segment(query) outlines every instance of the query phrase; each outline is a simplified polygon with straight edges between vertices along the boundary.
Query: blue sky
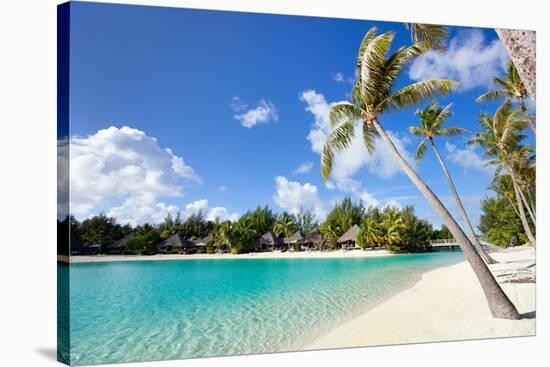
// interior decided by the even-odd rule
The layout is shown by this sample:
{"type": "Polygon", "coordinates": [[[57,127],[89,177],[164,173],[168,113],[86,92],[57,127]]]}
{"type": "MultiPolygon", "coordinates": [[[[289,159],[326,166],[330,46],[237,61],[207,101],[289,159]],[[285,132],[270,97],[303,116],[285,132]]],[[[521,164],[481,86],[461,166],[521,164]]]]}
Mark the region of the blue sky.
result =
{"type": "MultiPolygon", "coordinates": [[[[358,46],[364,33],[374,25],[381,31],[396,31],[394,46],[410,45],[410,34],[401,23],[347,20],[336,19],[73,2],[71,10],[71,205],[73,213],[80,219],[104,211],[132,224],[160,220],[169,212],[181,211],[185,215],[201,209],[211,216],[233,218],[258,205],[268,204],[277,211],[311,207],[321,219],[333,202],[347,195],[381,206],[415,204],[418,214],[440,224],[439,220],[382,147],[374,157],[369,157],[360,145],[337,159],[336,175],[327,186],[320,174],[318,147],[326,133],[326,114],[330,103],[347,100],[358,46]]],[[[455,78],[463,83],[463,89],[439,102],[453,104],[454,115],[447,124],[478,131],[477,119],[480,111],[495,112],[496,104],[475,105],[474,99],[489,88],[492,75],[502,72],[507,56],[492,29],[453,28],[447,54],[433,53],[411,65],[403,74],[398,85],[430,77],[455,78]]],[[[480,153],[464,147],[465,136],[439,141],[439,145],[466,205],[477,221],[479,201],[487,192],[492,172],[481,165],[480,153]]],[[[408,126],[418,123],[413,108],[382,116],[381,121],[407,155],[413,155],[418,143],[407,131],[408,126]]],[[[453,210],[450,192],[432,153],[428,153],[416,169],[453,210]]]]}

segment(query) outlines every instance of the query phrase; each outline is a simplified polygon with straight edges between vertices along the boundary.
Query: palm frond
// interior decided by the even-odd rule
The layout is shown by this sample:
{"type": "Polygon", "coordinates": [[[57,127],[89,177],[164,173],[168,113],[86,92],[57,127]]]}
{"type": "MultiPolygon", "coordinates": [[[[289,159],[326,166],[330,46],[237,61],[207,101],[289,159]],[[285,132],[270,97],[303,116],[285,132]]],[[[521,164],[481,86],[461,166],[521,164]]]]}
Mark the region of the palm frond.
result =
{"type": "Polygon", "coordinates": [[[361,58],[358,62],[360,81],[360,85],[361,91],[364,96],[374,96],[381,92],[377,87],[380,85],[379,81],[387,76],[383,73],[383,65],[385,61],[385,56],[393,40],[395,33],[393,32],[386,32],[373,38],[366,46],[361,58]]]}
{"type": "Polygon", "coordinates": [[[410,126],[409,128],[409,132],[415,136],[418,137],[425,137],[426,135],[425,130],[419,127],[415,126],[410,126]]]}
{"type": "Polygon", "coordinates": [[[348,148],[355,133],[354,122],[352,121],[347,121],[334,129],[328,137],[323,147],[321,162],[321,168],[323,179],[327,180],[331,175],[334,157],[335,152],[348,148]]]}
{"type": "Polygon", "coordinates": [[[375,138],[377,134],[375,129],[369,127],[369,125],[365,122],[363,122],[363,139],[365,146],[370,154],[373,154],[375,150],[375,138]]]}
{"type": "Polygon", "coordinates": [[[354,105],[347,103],[340,103],[331,107],[329,114],[329,119],[331,127],[334,127],[344,122],[352,120],[352,121],[361,119],[361,111],[357,109],[354,105]]]}
{"type": "Polygon", "coordinates": [[[414,23],[410,25],[412,37],[414,42],[426,42],[430,44],[430,47],[440,50],[445,50],[445,44],[448,38],[449,34],[448,28],[446,26],[430,24],[422,24],[414,23]]]}
{"type": "Polygon", "coordinates": [[[427,146],[425,139],[423,139],[418,146],[416,152],[415,156],[415,160],[418,161],[422,159],[425,154],[427,146]]]}
{"type": "Polygon", "coordinates": [[[493,90],[485,93],[476,98],[475,102],[478,103],[488,101],[493,101],[501,99],[505,97],[508,97],[509,93],[506,89],[500,89],[498,90],[493,90]]]}
{"type": "Polygon", "coordinates": [[[463,128],[457,127],[451,127],[447,128],[443,128],[436,130],[435,134],[439,136],[454,136],[469,132],[468,130],[463,128]]]}
{"type": "Polygon", "coordinates": [[[391,108],[398,109],[413,105],[425,99],[449,94],[454,89],[460,86],[460,83],[452,80],[440,80],[426,80],[413,83],[401,89],[388,97],[383,101],[380,104],[377,108],[379,110],[383,110],[387,108],[391,108]]]}

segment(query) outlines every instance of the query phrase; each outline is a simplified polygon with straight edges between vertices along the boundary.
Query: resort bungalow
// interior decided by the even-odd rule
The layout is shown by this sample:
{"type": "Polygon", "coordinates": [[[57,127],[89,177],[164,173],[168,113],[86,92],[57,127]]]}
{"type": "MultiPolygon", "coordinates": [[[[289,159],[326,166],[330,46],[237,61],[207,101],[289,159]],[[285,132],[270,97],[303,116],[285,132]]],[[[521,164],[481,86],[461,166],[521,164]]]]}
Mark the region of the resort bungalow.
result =
{"type": "Polygon", "coordinates": [[[106,249],[106,253],[109,254],[122,254],[126,248],[129,241],[135,237],[136,236],[132,233],[107,246],[106,249]]]}
{"type": "Polygon", "coordinates": [[[81,254],[84,255],[97,255],[101,254],[102,250],[102,245],[100,244],[84,244],[82,248],[81,249],[81,254]]]}
{"type": "Polygon", "coordinates": [[[184,239],[181,233],[176,233],[167,239],[161,244],[159,248],[160,252],[165,254],[170,253],[187,253],[190,249],[194,249],[196,246],[194,242],[184,239]]]}
{"type": "Polygon", "coordinates": [[[283,241],[285,245],[287,245],[289,249],[298,250],[298,252],[301,248],[301,245],[304,238],[300,232],[301,231],[297,231],[289,237],[285,237],[283,241]]]}
{"type": "Polygon", "coordinates": [[[278,237],[274,235],[272,231],[269,231],[265,233],[258,239],[256,247],[256,251],[272,251],[275,249],[282,247],[283,243],[283,240],[278,237]]]}
{"type": "Polygon", "coordinates": [[[356,236],[359,229],[358,225],[353,225],[350,229],[343,234],[337,241],[342,247],[342,249],[350,249],[359,248],[356,244],[356,236]]]}
{"type": "Polygon", "coordinates": [[[320,228],[316,228],[306,235],[303,243],[302,244],[302,250],[310,250],[313,248],[321,249],[322,241],[323,240],[322,235],[319,229],[320,228]]]}
{"type": "Polygon", "coordinates": [[[192,240],[191,242],[197,247],[205,247],[210,243],[211,243],[213,239],[213,235],[211,234],[209,234],[209,235],[201,239],[197,240],[192,240]]]}

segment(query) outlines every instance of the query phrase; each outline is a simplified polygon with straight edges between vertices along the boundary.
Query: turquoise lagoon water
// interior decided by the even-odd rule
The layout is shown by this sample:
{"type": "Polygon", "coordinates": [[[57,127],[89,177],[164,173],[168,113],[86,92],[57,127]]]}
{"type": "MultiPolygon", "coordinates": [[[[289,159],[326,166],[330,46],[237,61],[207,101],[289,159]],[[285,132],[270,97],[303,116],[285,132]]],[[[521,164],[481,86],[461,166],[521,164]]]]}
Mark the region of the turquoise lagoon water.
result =
{"type": "Polygon", "coordinates": [[[366,308],[417,281],[424,272],[463,260],[461,252],[436,252],[434,253],[372,258],[306,259],[212,259],[95,263],[84,263],[60,266],[70,274],[70,361],[76,365],[259,353],[296,350],[316,337],[326,332],[341,322],[363,312],[366,308]]]}

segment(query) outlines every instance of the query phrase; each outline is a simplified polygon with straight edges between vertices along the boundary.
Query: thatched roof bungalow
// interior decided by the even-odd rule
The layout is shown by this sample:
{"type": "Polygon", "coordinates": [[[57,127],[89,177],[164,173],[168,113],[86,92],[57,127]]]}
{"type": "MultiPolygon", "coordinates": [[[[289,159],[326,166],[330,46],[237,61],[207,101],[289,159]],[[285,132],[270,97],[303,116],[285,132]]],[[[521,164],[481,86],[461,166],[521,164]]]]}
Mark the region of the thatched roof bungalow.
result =
{"type": "Polygon", "coordinates": [[[354,225],[349,229],[336,241],[342,245],[342,248],[352,248],[356,247],[356,236],[359,229],[359,225],[354,225]]]}
{"type": "Polygon", "coordinates": [[[135,237],[136,236],[132,233],[128,235],[111,244],[106,247],[106,252],[109,254],[122,254],[123,252],[126,248],[129,241],[135,237]]]}
{"type": "Polygon", "coordinates": [[[268,231],[258,238],[256,248],[257,251],[271,251],[282,246],[284,244],[283,240],[275,235],[272,231],[268,231]]]}
{"type": "Polygon", "coordinates": [[[302,248],[307,249],[315,248],[321,249],[323,238],[319,228],[315,228],[305,236],[304,241],[302,245],[302,248]]]}
{"type": "Polygon", "coordinates": [[[187,252],[188,250],[196,247],[195,243],[191,241],[185,239],[181,233],[177,233],[166,239],[159,247],[161,253],[168,253],[172,252],[183,253],[187,252]]]}

